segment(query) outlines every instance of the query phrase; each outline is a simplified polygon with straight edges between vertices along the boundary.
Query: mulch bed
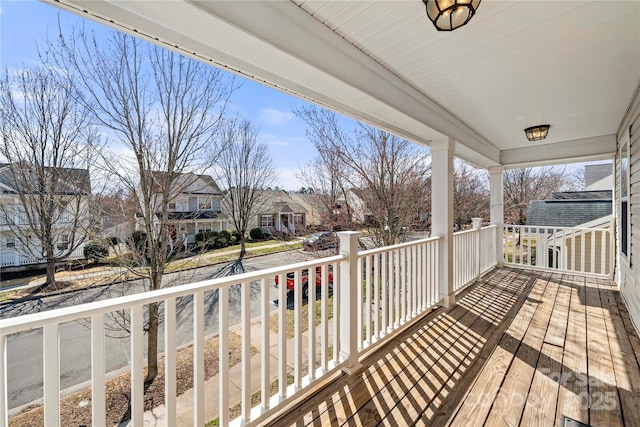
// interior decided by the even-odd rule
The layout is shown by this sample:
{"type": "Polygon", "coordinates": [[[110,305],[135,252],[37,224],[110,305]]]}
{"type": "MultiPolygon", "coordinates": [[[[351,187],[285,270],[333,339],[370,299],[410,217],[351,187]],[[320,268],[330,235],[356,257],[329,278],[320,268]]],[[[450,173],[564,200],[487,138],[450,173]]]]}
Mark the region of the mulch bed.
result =
{"type": "MultiPolygon", "coordinates": [[[[105,385],[106,393],[107,426],[114,426],[129,419],[130,399],[130,372],[107,381],[105,385]]],[[[67,427],[91,426],[91,390],[87,389],[60,399],[61,425],[67,427]]],[[[189,346],[178,350],[176,357],[176,368],[177,394],[180,395],[193,387],[193,347],[189,346]]],[[[164,357],[158,361],[159,371],[152,383],[147,385],[144,400],[146,410],[150,410],[157,406],[164,404],[164,357]]],[[[9,420],[9,427],[32,427],[44,425],[44,408],[40,406],[35,408],[29,408],[9,420]]],[[[205,341],[205,380],[217,375],[219,370],[218,351],[218,338],[215,337],[205,341]]],[[[241,337],[234,333],[229,333],[229,367],[239,363],[241,359],[241,337]]],[[[252,355],[257,351],[252,348],[252,355]]]]}

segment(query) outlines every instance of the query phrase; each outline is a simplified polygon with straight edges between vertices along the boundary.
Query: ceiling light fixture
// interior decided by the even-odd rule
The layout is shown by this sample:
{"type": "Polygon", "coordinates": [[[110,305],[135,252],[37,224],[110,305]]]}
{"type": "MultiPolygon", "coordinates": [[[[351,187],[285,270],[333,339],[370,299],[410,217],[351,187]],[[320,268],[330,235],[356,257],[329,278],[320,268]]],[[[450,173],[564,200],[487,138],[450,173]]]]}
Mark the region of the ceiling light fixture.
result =
{"type": "Polygon", "coordinates": [[[452,31],[466,24],[474,15],[481,1],[482,0],[422,0],[425,5],[428,17],[439,31],[452,31]]]}
{"type": "Polygon", "coordinates": [[[530,141],[537,141],[545,139],[547,136],[550,125],[547,124],[543,125],[539,125],[530,127],[524,130],[527,138],[530,141]]]}

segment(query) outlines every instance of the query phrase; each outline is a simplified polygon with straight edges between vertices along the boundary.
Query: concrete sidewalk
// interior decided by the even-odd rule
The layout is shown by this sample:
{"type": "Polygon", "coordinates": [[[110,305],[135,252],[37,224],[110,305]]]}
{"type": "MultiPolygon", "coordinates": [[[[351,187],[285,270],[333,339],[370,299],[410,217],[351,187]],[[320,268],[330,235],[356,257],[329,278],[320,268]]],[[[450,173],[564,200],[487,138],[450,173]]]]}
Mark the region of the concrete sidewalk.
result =
{"type": "MultiPolygon", "coordinates": [[[[56,279],[63,281],[81,280],[112,275],[117,275],[126,274],[127,270],[125,268],[104,266],[102,267],[93,267],[91,272],[79,271],[61,271],[56,274],[56,279]]],[[[43,285],[46,279],[46,275],[38,275],[38,276],[27,278],[14,279],[6,281],[0,281],[0,294],[10,291],[33,288],[43,285]]],[[[192,260],[197,263],[219,256],[223,256],[239,254],[240,248],[211,253],[206,253],[195,256],[191,258],[185,258],[185,260],[192,260]]],[[[297,238],[291,241],[275,243],[247,248],[247,252],[254,250],[261,250],[286,245],[295,245],[301,240],[297,238]]],[[[194,268],[199,268],[214,265],[215,263],[204,263],[194,268]]],[[[248,254],[247,258],[261,255],[254,255],[248,254]]]]}
{"type": "MultiPolygon", "coordinates": [[[[193,399],[193,388],[176,398],[176,409],[177,415],[176,426],[167,426],[165,416],[165,406],[162,405],[144,413],[143,426],[148,427],[169,427],[192,426],[194,418],[193,399]]],[[[261,369],[262,365],[261,348],[261,320],[257,320],[252,323],[250,331],[251,335],[251,345],[259,350],[257,354],[251,357],[251,394],[259,391],[261,387],[261,369]]],[[[216,375],[205,381],[204,387],[205,401],[204,415],[205,423],[219,417],[219,376],[216,375]]],[[[242,401],[241,388],[241,362],[229,368],[229,408],[242,401]]],[[[270,383],[277,379],[279,362],[278,355],[279,350],[278,335],[270,330],[270,383]]],[[[293,373],[294,351],[294,338],[288,338],[287,343],[287,373],[293,373]]],[[[309,336],[307,331],[302,334],[303,358],[303,375],[307,375],[308,367],[308,348],[309,336]]],[[[320,360],[321,329],[322,323],[316,327],[316,361],[320,360]]],[[[328,342],[332,344],[333,336],[333,319],[329,319],[329,333],[328,342]]],[[[230,328],[230,333],[242,333],[240,326],[230,328]]],[[[119,427],[129,427],[133,424],[129,421],[119,425],[119,427]]]]}

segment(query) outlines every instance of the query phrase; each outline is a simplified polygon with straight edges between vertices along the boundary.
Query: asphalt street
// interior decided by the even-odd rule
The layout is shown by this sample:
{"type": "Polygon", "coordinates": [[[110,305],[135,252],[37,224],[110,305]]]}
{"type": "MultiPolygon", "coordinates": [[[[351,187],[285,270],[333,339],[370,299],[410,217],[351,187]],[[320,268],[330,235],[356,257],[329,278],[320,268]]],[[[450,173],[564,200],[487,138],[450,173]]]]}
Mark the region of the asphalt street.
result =
{"type": "MultiPolygon", "coordinates": [[[[8,337],[7,356],[10,369],[7,373],[8,381],[9,409],[16,408],[42,398],[42,330],[33,330],[8,337]]],[[[90,380],[90,358],[91,354],[89,320],[68,322],[60,326],[61,389],[77,386],[90,380]]],[[[125,284],[84,290],[68,294],[49,296],[0,306],[0,319],[115,297],[125,293],[131,294],[144,291],[140,281],[130,281],[125,284]]],[[[294,263],[312,259],[310,254],[297,250],[243,260],[242,266],[230,263],[196,269],[183,273],[167,275],[166,279],[176,285],[239,273],[252,271],[294,263]]],[[[129,365],[130,337],[119,327],[115,318],[109,318],[107,327],[106,358],[107,372],[112,372],[129,365]]],[[[178,301],[177,338],[179,345],[193,341],[191,297],[178,301]]],[[[217,292],[208,292],[205,297],[205,334],[211,334],[217,331],[218,325],[217,292]]],[[[230,289],[230,325],[238,323],[240,316],[240,292],[230,289]]],[[[260,283],[251,284],[252,317],[259,314],[260,283]]],[[[277,291],[272,282],[271,287],[272,300],[277,300],[277,291]]],[[[163,332],[161,328],[159,347],[163,351],[163,332]]]]}

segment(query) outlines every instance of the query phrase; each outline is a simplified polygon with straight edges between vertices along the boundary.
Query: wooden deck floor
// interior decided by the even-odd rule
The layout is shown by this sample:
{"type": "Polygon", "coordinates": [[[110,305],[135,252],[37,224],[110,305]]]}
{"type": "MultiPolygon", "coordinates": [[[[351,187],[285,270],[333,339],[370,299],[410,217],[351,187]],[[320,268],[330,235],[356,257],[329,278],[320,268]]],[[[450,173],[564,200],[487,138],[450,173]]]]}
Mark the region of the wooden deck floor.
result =
{"type": "Polygon", "coordinates": [[[577,276],[504,268],[495,271],[463,293],[453,309],[436,311],[366,361],[365,368],[360,374],[342,377],[276,421],[272,425],[319,426],[337,425],[442,426],[560,426],[563,415],[592,426],[640,426],[640,344],[617,290],[609,281],[577,276]]]}

